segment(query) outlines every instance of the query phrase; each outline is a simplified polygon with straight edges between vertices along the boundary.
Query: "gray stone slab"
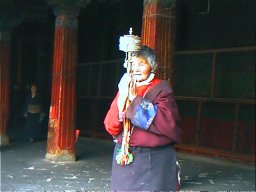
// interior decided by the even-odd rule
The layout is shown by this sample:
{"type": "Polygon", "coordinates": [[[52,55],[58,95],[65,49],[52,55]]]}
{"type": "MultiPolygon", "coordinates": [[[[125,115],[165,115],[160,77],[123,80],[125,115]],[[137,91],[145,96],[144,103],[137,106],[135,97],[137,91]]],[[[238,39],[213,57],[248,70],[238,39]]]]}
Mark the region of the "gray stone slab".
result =
{"type": "MultiPolygon", "coordinates": [[[[53,163],[45,160],[46,148],[46,141],[39,141],[32,143],[21,141],[13,142],[6,146],[1,146],[1,191],[108,191],[110,182],[113,143],[110,141],[80,137],[77,143],[77,160],[72,163],[53,163]]],[[[181,166],[181,185],[182,183],[181,191],[255,191],[255,165],[215,158],[181,153],[178,153],[178,160],[181,166]]]]}

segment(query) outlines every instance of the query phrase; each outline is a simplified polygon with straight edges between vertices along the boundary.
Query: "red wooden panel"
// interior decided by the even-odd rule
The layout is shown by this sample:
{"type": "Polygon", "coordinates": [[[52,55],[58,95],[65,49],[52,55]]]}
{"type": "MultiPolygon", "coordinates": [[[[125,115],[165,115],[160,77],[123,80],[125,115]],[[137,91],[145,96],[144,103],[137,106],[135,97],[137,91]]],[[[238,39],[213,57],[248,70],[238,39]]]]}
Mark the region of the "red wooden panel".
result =
{"type": "Polygon", "coordinates": [[[251,121],[241,121],[243,122],[239,122],[237,134],[237,152],[253,154],[255,154],[255,122],[251,121]]]}
{"type": "Polygon", "coordinates": [[[208,147],[216,148],[218,149],[231,151],[232,149],[233,143],[234,121],[230,120],[223,120],[219,119],[215,120],[215,119],[204,118],[201,122],[200,136],[199,143],[201,146],[208,147]]]}
{"type": "Polygon", "coordinates": [[[0,134],[3,135],[6,133],[8,119],[9,117],[9,99],[10,93],[9,95],[10,89],[10,42],[8,41],[3,41],[1,42],[0,43],[0,134]]]}
{"type": "Polygon", "coordinates": [[[196,118],[194,117],[183,117],[183,123],[181,128],[182,128],[181,138],[181,142],[187,144],[196,144],[196,118]]]}

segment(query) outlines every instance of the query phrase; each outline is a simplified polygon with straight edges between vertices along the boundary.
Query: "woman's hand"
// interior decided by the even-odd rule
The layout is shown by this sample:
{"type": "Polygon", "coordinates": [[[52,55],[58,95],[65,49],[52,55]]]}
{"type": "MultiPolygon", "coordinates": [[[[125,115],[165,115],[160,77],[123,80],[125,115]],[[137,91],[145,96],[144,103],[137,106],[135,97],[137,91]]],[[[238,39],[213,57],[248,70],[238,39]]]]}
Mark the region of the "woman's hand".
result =
{"type": "Polygon", "coordinates": [[[121,79],[118,85],[119,92],[119,96],[117,100],[117,104],[119,112],[123,112],[126,102],[128,95],[129,84],[131,80],[130,76],[129,76],[126,72],[121,79]]]}
{"type": "Polygon", "coordinates": [[[125,105],[128,97],[131,102],[136,96],[136,89],[135,80],[130,77],[132,76],[126,73],[125,73],[121,79],[118,85],[119,91],[119,97],[117,101],[117,105],[118,105],[119,112],[123,112],[124,110],[125,105]]]}
{"type": "Polygon", "coordinates": [[[129,84],[131,81],[131,76],[129,74],[125,73],[122,77],[118,85],[119,91],[119,92],[121,95],[125,95],[128,96],[128,92],[129,84]]]}
{"type": "Polygon", "coordinates": [[[136,89],[136,80],[133,78],[132,78],[129,85],[129,95],[128,96],[130,101],[131,101],[135,98],[137,94],[136,89]]]}

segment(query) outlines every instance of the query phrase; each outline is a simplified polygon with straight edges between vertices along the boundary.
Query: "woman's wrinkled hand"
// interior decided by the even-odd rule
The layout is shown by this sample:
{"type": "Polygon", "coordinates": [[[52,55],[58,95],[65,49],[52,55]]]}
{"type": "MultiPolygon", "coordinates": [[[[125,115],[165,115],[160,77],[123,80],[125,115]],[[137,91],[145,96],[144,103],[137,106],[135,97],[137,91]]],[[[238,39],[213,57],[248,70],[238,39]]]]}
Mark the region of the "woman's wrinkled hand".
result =
{"type": "Polygon", "coordinates": [[[131,81],[131,76],[129,74],[125,73],[120,80],[119,84],[118,85],[119,93],[123,94],[121,95],[127,95],[128,97],[128,88],[129,84],[131,81]]]}
{"type": "Polygon", "coordinates": [[[122,77],[118,85],[119,92],[119,96],[117,100],[117,104],[119,112],[123,112],[124,110],[124,109],[128,95],[129,84],[131,80],[130,76],[128,75],[130,74],[125,73],[122,77]]]}
{"type": "Polygon", "coordinates": [[[117,102],[118,107],[119,111],[119,112],[123,112],[124,110],[125,105],[128,97],[131,102],[136,96],[136,90],[135,81],[130,77],[132,76],[126,73],[125,73],[121,79],[118,85],[119,91],[119,96],[117,102]]]}
{"type": "Polygon", "coordinates": [[[129,86],[129,95],[128,96],[130,101],[131,101],[135,98],[137,94],[136,89],[136,81],[133,77],[133,79],[131,79],[129,86]]]}

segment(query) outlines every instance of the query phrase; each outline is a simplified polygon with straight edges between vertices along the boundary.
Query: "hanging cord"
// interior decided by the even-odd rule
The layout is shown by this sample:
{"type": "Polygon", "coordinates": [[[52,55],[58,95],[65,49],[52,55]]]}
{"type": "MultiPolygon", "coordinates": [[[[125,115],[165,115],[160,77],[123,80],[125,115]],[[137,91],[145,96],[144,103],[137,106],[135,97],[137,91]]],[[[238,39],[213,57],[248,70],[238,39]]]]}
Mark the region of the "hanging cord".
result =
{"type": "MultiPolygon", "coordinates": [[[[117,150],[116,160],[118,164],[122,165],[126,165],[131,163],[132,162],[134,158],[134,154],[130,152],[129,148],[129,144],[131,135],[133,128],[131,128],[131,123],[129,119],[125,118],[125,114],[124,116],[123,123],[123,132],[122,143],[121,148],[117,150]]],[[[133,77],[132,74],[132,66],[130,60],[132,55],[130,54],[132,53],[128,53],[127,64],[128,64],[127,68],[127,72],[130,77],[131,77],[131,81],[129,82],[128,89],[128,96],[127,96],[123,112],[125,113],[127,109],[130,105],[129,94],[133,93],[134,95],[136,92],[136,82],[133,77]]]]}
{"type": "MultiPolygon", "coordinates": [[[[134,52],[139,51],[141,46],[140,44],[141,40],[139,36],[132,35],[132,28],[130,28],[129,33],[129,35],[125,35],[120,37],[119,42],[119,50],[124,51],[126,54],[125,62],[124,63],[124,67],[127,68],[127,74],[130,76],[131,80],[129,83],[128,88],[128,95],[126,99],[124,110],[122,110],[122,111],[124,115],[126,111],[130,104],[129,95],[129,94],[136,95],[136,86],[135,88],[136,82],[134,78],[133,79],[132,70],[132,65],[131,60],[134,52]]],[[[129,149],[129,145],[130,139],[132,132],[131,124],[130,120],[125,118],[125,114],[124,116],[123,123],[123,135],[121,148],[117,150],[117,154],[116,157],[117,163],[121,165],[125,165],[130,164],[133,160],[135,155],[131,153],[129,149]]]]}

